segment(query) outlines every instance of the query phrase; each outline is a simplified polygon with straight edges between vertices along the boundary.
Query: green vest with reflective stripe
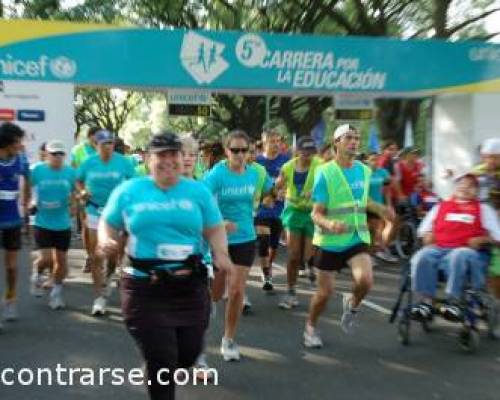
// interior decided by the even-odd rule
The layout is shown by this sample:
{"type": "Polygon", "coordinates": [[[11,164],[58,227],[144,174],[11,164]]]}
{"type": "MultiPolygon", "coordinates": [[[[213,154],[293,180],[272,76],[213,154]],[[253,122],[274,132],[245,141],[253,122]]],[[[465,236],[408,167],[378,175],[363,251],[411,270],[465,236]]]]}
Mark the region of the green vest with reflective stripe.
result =
{"type": "Polygon", "coordinates": [[[364,182],[363,195],[361,201],[356,201],[353,196],[350,186],[340,166],[335,161],[331,161],[320,167],[319,173],[323,173],[327,184],[328,198],[328,202],[326,206],[326,218],[330,220],[334,220],[342,222],[348,226],[348,232],[340,234],[336,234],[325,231],[317,226],[315,228],[315,233],[313,239],[313,244],[320,247],[337,246],[348,246],[356,233],[356,231],[362,241],[369,244],[371,241],[367,223],[367,215],[366,210],[368,199],[371,169],[355,160],[355,162],[362,165],[364,174],[364,182]]]}
{"type": "Polygon", "coordinates": [[[312,209],[312,201],[310,197],[313,187],[316,169],[324,162],[321,158],[314,156],[311,162],[306,179],[305,183],[300,193],[297,192],[297,189],[294,183],[294,175],[297,162],[297,158],[292,159],[283,165],[282,170],[284,176],[286,180],[286,184],[287,188],[286,193],[286,201],[288,205],[298,209],[306,211],[312,209]]]}

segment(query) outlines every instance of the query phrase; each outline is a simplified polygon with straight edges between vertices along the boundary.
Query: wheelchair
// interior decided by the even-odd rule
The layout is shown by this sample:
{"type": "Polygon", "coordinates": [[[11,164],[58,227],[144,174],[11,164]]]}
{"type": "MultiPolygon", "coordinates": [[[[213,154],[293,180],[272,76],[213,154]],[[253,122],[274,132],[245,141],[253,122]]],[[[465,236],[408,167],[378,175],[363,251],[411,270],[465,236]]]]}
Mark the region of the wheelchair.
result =
{"type": "Polygon", "coordinates": [[[418,247],[419,243],[417,235],[417,228],[420,222],[420,220],[417,215],[416,209],[408,204],[402,204],[397,207],[397,212],[400,218],[400,223],[395,236],[394,247],[398,255],[402,259],[408,259],[415,252],[418,247]]]}
{"type": "MultiPolygon", "coordinates": [[[[460,307],[463,318],[458,322],[461,326],[457,339],[457,343],[464,352],[474,352],[479,348],[480,342],[480,325],[485,323],[488,336],[492,339],[495,339],[493,332],[499,317],[495,305],[495,299],[485,290],[473,290],[466,282],[463,292],[462,297],[457,305],[460,307]]],[[[390,315],[389,322],[397,324],[397,332],[400,343],[405,346],[409,346],[411,341],[412,324],[420,324],[423,332],[428,333],[432,332],[432,321],[437,317],[442,316],[438,310],[447,302],[444,298],[436,298],[433,306],[434,314],[430,320],[417,320],[412,318],[411,311],[413,304],[412,282],[410,262],[406,261],[402,267],[402,277],[399,295],[390,315]]],[[[446,281],[443,271],[440,271],[438,281],[442,283],[446,281]]]]}

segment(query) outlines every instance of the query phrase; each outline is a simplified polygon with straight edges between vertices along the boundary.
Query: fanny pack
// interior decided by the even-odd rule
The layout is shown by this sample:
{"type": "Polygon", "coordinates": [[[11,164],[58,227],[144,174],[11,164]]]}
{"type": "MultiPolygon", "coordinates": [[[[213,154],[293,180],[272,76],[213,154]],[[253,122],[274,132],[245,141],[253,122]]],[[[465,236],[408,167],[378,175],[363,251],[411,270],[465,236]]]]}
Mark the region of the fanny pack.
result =
{"type": "Polygon", "coordinates": [[[158,283],[163,282],[167,283],[176,282],[186,282],[196,280],[206,283],[208,279],[207,267],[203,262],[202,256],[198,254],[193,254],[182,261],[174,260],[150,259],[139,259],[128,256],[133,268],[148,275],[148,279],[153,283],[158,283]],[[175,264],[175,266],[164,269],[159,269],[156,267],[165,266],[170,266],[175,264]]]}

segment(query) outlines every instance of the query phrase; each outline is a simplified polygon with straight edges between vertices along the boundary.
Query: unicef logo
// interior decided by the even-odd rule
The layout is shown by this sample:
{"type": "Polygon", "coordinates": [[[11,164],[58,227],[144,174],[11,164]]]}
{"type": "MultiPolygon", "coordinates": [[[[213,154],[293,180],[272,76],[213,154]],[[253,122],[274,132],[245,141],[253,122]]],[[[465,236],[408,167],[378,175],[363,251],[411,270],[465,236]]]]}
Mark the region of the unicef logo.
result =
{"type": "Polygon", "coordinates": [[[191,210],[193,209],[193,205],[191,201],[187,200],[180,200],[178,204],[179,208],[183,210],[191,210]]]}
{"type": "Polygon", "coordinates": [[[50,70],[54,76],[60,79],[70,79],[76,74],[77,68],[76,62],[64,56],[61,56],[52,60],[50,63],[50,70]]]}
{"type": "Polygon", "coordinates": [[[266,44],[262,38],[258,35],[254,34],[246,34],[241,36],[236,45],[236,49],[235,49],[237,58],[242,65],[249,67],[256,67],[262,63],[267,53],[267,48],[266,44]]]}

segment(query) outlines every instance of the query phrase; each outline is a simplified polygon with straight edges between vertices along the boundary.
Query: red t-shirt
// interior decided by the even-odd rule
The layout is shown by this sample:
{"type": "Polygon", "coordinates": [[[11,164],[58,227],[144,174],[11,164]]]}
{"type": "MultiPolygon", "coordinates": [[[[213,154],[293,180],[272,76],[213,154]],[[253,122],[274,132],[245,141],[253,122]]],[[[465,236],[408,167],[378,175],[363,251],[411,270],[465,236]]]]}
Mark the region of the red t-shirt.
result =
{"type": "Polygon", "coordinates": [[[410,167],[405,161],[400,161],[396,164],[397,174],[403,195],[410,196],[415,190],[415,186],[417,182],[423,168],[422,162],[418,161],[410,167]]]}

